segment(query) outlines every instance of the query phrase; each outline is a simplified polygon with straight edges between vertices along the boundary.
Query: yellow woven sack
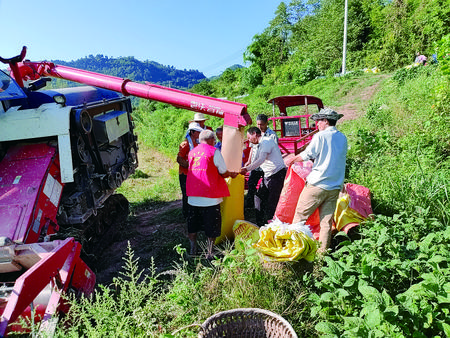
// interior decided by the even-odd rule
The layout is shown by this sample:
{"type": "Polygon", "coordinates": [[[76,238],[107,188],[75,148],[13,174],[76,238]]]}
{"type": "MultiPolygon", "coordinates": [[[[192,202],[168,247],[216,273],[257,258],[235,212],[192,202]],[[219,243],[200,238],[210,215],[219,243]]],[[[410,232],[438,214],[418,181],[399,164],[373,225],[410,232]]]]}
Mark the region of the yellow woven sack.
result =
{"type": "Polygon", "coordinates": [[[339,231],[346,225],[350,223],[360,223],[366,219],[356,211],[350,208],[349,209],[350,200],[350,196],[347,194],[345,194],[339,198],[337,202],[336,209],[334,215],[335,225],[337,230],[339,231]]]}
{"type": "Polygon", "coordinates": [[[256,225],[250,222],[243,220],[236,220],[233,226],[233,230],[235,238],[235,240],[248,241],[246,240],[251,239],[251,243],[256,243],[259,239],[259,227],[256,225]]]}
{"type": "Polygon", "coordinates": [[[253,245],[260,253],[265,261],[297,261],[304,258],[309,261],[314,260],[316,249],[317,251],[317,242],[301,231],[289,230],[282,230],[268,227],[260,230],[260,236],[259,241],[253,245]]]}
{"type": "Polygon", "coordinates": [[[243,175],[239,175],[233,179],[229,177],[226,180],[229,190],[230,196],[224,198],[221,204],[221,215],[222,219],[221,234],[218,238],[216,238],[215,244],[219,244],[226,239],[234,239],[233,226],[236,220],[240,220],[244,219],[244,184],[245,179],[243,175]]]}

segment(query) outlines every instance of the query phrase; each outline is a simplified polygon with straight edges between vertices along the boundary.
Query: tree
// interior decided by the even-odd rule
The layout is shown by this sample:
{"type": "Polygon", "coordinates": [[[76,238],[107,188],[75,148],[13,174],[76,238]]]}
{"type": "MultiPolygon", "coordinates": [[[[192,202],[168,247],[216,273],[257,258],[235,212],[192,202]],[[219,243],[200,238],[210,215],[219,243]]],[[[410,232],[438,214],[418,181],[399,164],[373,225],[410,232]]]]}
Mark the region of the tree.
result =
{"type": "Polygon", "coordinates": [[[289,15],[285,3],[281,2],[275,13],[276,14],[275,18],[271,21],[269,27],[265,29],[263,33],[255,35],[251,44],[247,48],[244,54],[244,62],[248,61],[256,65],[263,74],[270,72],[274,67],[287,61],[289,57],[289,39],[292,26],[289,21],[289,15]]]}

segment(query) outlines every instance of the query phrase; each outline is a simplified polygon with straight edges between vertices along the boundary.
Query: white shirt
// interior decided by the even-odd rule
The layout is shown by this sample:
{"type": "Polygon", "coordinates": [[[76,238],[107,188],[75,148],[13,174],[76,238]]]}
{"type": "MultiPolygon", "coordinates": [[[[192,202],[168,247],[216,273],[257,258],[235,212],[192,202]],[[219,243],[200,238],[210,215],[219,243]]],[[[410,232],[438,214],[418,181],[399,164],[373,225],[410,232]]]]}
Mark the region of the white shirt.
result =
{"type": "Polygon", "coordinates": [[[264,171],[264,176],[269,177],[286,167],[279,148],[277,144],[272,140],[261,136],[259,142],[255,160],[250,164],[246,167],[247,171],[251,171],[259,167],[264,171]]]}
{"type": "Polygon", "coordinates": [[[300,157],[305,161],[314,159],[314,162],[311,173],[307,176],[306,183],[316,186],[325,190],[333,190],[342,188],[345,176],[345,172],[347,149],[347,139],[344,134],[338,131],[335,126],[330,126],[314,135],[310,143],[304,151],[300,153],[300,157]]]}
{"type": "MultiPolygon", "coordinates": [[[[265,132],[261,134],[262,137],[267,139],[272,140],[278,145],[278,137],[276,133],[272,129],[268,128],[267,128],[265,132]]],[[[251,161],[253,162],[256,157],[258,146],[260,144],[256,144],[250,143],[249,145],[252,149],[252,154],[251,161]]]]}
{"type": "MultiPolygon", "coordinates": [[[[223,197],[217,198],[213,198],[193,196],[188,196],[188,204],[194,206],[200,207],[204,207],[213,206],[219,204],[223,201],[223,197]]],[[[215,166],[217,167],[220,174],[224,174],[227,170],[227,166],[226,165],[223,157],[221,153],[218,149],[214,152],[214,156],[213,158],[215,166]]]]}

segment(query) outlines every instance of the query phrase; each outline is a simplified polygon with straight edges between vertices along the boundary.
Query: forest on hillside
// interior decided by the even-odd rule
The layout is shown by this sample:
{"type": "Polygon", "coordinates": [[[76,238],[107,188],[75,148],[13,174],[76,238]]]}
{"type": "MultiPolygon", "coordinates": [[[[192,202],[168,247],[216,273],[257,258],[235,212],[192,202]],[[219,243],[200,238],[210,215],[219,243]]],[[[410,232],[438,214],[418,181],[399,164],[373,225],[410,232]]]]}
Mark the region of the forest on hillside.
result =
{"type": "Polygon", "coordinates": [[[156,62],[147,60],[140,61],[131,56],[127,57],[111,58],[100,54],[95,56],[91,55],[83,58],[72,61],[53,60],[52,62],[62,65],[109,75],[130,79],[134,81],[146,81],[170,87],[179,88],[190,88],[195,84],[206,78],[204,74],[197,70],[179,70],[172,66],[165,66],[156,62]]]}
{"type": "MultiPolygon", "coordinates": [[[[319,76],[332,76],[341,71],[343,55],[344,20],[345,0],[293,0],[289,2],[281,2],[268,25],[263,31],[255,35],[243,56],[249,67],[235,70],[226,70],[219,79],[212,81],[203,81],[192,90],[206,95],[235,97],[251,91],[258,86],[267,86],[291,83],[302,85],[319,76]]],[[[450,32],[450,0],[348,0],[347,38],[346,51],[346,70],[350,72],[377,67],[382,72],[390,72],[413,63],[417,52],[427,56],[429,63],[435,57],[444,60],[446,53],[446,48],[440,48],[442,41],[450,32]]]]}
{"type": "MultiPolygon", "coordinates": [[[[99,54],[72,61],[52,60],[58,64],[140,81],[146,81],[170,87],[190,89],[195,85],[192,91],[209,96],[224,97],[232,97],[245,94],[257,87],[293,83],[301,85],[320,76],[331,76],[341,72],[343,63],[343,49],[345,0],[293,0],[288,2],[283,1],[278,5],[273,18],[262,32],[256,32],[243,55],[243,61],[248,67],[232,65],[218,76],[208,79],[198,70],[181,70],[149,60],[141,61],[131,56],[127,57],[113,58],[99,54]]],[[[383,72],[389,72],[413,63],[417,52],[426,55],[429,61],[437,59],[439,55],[439,41],[450,33],[450,0],[347,0],[347,36],[345,65],[348,72],[376,68],[383,72]]],[[[445,56],[441,48],[441,59],[445,56]]]]}

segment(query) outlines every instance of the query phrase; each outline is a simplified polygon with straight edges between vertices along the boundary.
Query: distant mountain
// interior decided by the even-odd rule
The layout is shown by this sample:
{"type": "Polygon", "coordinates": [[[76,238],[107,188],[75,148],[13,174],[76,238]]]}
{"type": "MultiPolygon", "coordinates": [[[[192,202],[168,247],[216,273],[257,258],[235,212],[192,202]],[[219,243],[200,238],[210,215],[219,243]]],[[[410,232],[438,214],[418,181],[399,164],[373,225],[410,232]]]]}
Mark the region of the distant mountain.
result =
{"type": "MultiPolygon", "coordinates": [[[[245,68],[245,67],[239,64],[235,64],[227,68],[224,72],[229,69],[231,70],[235,70],[241,68],[245,68]]],[[[213,80],[219,78],[223,73],[223,72],[219,75],[213,76],[207,79],[209,80],[213,80]]]]}
{"type": "Polygon", "coordinates": [[[170,87],[181,88],[189,88],[203,80],[206,79],[205,75],[197,70],[181,70],[177,69],[172,66],[165,66],[153,61],[140,61],[132,57],[111,58],[99,54],[95,56],[91,55],[90,56],[69,62],[60,60],[52,60],[53,63],[66,66],[129,79],[136,81],[145,81],[170,87]]]}

